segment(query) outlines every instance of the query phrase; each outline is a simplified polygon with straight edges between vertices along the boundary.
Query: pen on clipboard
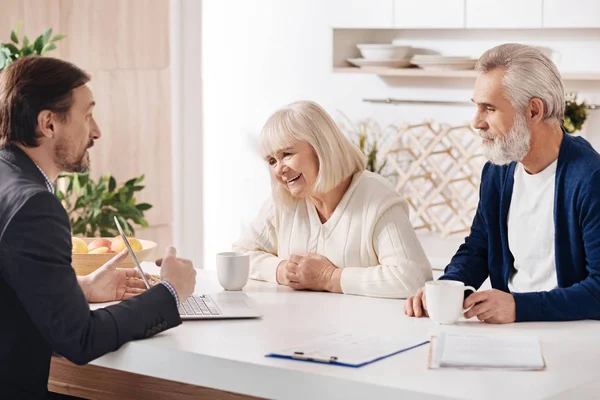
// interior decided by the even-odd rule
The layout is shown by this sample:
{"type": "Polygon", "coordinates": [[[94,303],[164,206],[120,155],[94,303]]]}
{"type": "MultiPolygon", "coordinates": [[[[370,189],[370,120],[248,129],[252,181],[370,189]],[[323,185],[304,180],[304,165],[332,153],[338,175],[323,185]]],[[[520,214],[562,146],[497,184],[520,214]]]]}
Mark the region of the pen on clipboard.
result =
{"type": "Polygon", "coordinates": [[[309,361],[314,361],[326,363],[330,363],[334,362],[338,360],[338,357],[334,356],[328,357],[330,358],[318,357],[306,355],[302,352],[294,352],[291,357],[294,359],[309,361]]]}

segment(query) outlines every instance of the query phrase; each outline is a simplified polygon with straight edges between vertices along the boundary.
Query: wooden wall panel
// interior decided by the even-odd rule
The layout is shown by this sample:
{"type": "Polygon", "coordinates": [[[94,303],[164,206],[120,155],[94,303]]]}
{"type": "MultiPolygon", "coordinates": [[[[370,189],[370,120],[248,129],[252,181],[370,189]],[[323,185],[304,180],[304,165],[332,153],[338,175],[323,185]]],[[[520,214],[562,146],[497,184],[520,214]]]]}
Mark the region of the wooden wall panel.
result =
{"type": "Polygon", "coordinates": [[[170,142],[169,75],[168,70],[124,70],[122,71],[98,71],[93,74],[90,84],[97,104],[94,114],[103,135],[91,151],[93,175],[97,176],[109,172],[113,174],[120,182],[145,173],[146,187],[138,198],[155,206],[146,213],[151,226],[171,223],[171,193],[170,142]]]}
{"type": "Polygon", "coordinates": [[[169,66],[169,0],[61,0],[61,28],[71,34],[69,41],[63,44],[63,54],[65,58],[85,68],[100,69],[165,68],[169,66]]]}
{"type": "MultiPolygon", "coordinates": [[[[141,228],[135,231],[137,236],[146,240],[154,241],[157,245],[154,251],[148,255],[145,261],[154,262],[158,258],[163,257],[167,246],[172,245],[171,241],[172,239],[172,225],[170,224],[155,225],[148,228],[141,228]]],[[[181,257],[186,257],[186,254],[181,254],[181,257]]],[[[196,267],[201,267],[197,265],[196,267]]]]}

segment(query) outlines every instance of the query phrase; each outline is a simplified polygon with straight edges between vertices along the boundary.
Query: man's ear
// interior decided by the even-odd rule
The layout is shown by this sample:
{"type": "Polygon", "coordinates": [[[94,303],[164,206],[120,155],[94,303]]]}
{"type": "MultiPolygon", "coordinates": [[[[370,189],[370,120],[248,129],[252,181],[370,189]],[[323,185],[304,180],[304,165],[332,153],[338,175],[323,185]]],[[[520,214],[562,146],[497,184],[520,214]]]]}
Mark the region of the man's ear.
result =
{"type": "Polygon", "coordinates": [[[531,120],[532,124],[538,124],[544,120],[545,106],[542,100],[538,98],[532,98],[529,102],[527,109],[527,117],[531,120]]]}
{"type": "Polygon", "coordinates": [[[48,110],[42,110],[38,115],[37,123],[37,127],[39,131],[42,136],[50,139],[54,138],[55,132],[55,127],[53,121],[53,113],[48,110]]]}

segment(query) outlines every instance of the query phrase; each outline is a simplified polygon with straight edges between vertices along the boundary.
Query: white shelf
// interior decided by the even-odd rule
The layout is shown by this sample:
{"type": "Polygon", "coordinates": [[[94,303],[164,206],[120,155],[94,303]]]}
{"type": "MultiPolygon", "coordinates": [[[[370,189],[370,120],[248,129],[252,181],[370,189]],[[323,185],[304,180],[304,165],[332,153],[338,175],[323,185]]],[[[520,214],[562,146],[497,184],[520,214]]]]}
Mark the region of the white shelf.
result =
{"type": "MultiPolygon", "coordinates": [[[[368,68],[346,67],[338,67],[333,70],[336,73],[372,74],[384,77],[413,77],[436,78],[476,78],[477,72],[473,70],[454,70],[442,71],[428,70],[417,68],[368,68]]],[[[600,81],[600,72],[568,72],[562,74],[562,79],[567,80],[592,81],[600,81]]]]}

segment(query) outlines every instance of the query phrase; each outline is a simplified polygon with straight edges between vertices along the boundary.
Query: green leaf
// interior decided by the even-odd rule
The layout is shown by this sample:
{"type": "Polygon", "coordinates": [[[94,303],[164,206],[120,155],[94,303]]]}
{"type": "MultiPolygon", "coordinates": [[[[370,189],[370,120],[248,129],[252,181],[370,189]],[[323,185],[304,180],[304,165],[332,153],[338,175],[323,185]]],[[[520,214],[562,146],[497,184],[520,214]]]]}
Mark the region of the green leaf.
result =
{"type": "Polygon", "coordinates": [[[102,203],[101,200],[97,199],[93,201],[92,205],[91,205],[94,210],[101,210],[102,203]]]}
{"type": "Polygon", "coordinates": [[[11,32],[11,39],[15,44],[19,44],[19,40],[18,39],[17,34],[14,30],[12,31],[11,32]]]}
{"type": "Polygon", "coordinates": [[[79,208],[83,207],[87,204],[87,200],[86,197],[82,196],[78,198],[77,199],[75,204],[75,208],[79,208]]]}
{"type": "Polygon", "coordinates": [[[382,174],[382,172],[384,169],[387,163],[387,160],[385,160],[381,165],[378,170],[377,172],[378,174],[382,174]]]}
{"type": "Polygon", "coordinates": [[[44,45],[48,43],[52,34],[52,28],[48,28],[43,34],[43,43],[44,45]]]}
{"type": "Polygon", "coordinates": [[[132,237],[135,236],[135,230],[133,226],[128,222],[126,222],[128,234],[128,236],[132,237]]]}
{"type": "Polygon", "coordinates": [[[23,21],[21,20],[19,20],[17,24],[17,26],[15,32],[17,36],[19,35],[23,24],[23,21]]]}
{"type": "Polygon", "coordinates": [[[1,49],[0,50],[0,71],[4,69],[8,64],[8,62],[10,59],[8,55],[3,50],[5,49],[3,48],[1,49]]]}
{"type": "Polygon", "coordinates": [[[110,176],[109,183],[109,192],[113,192],[115,190],[116,186],[116,179],[115,181],[114,177],[110,176]]]}
{"type": "Polygon", "coordinates": [[[38,54],[42,54],[43,44],[43,35],[39,35],[41,36],[37,37],[33,45],[33,47],[34,51],[38,54]]]}
{"type": "Polygon", "coordinates": [[[142,212],[146,211],[153,207],[153,206],[147,203],[141,203],[137,205],[136,204],[136,209],[142,212]]]}
{"type": "Polygon", "coordinates": [[[67,189],[67,193],[71,194],[73,190],[74,182],[74,176],[72,175],[70,175],[68,176],[69,182],[67,189]]]}
{"type": "Polygon", "coordinates": [[[132,187],[137,183],[137,179],[139,178],[135,178],[128,180],[125,184],[125,186],[132,187]]]}
{"type": "Polygon", "coordinates": [[[74,174],[73,177],[73,189],[74,193],[79,194],[79,193],[81,190],[81,188],[78,174],[74,174]]]}
{"type": "Polygon", "coordinates": [[[106,190],[107,189],[106,184],[104,181],[101,181],[101,183],[97,185],[95,189],[96,193],[96,197],[102,197],[103,194],[106,190]]]}
{"type": "Polygon", "coordinates": [[[86,174],[76,174],[80,183],[81,186],[87,185],[90,180],[89,174],[85,173],[86,174]]]}
{"type": "Polygon", "coordinates": [[[48,51],[54,50],[57,48],[55,44],[53,43],[49,43],[45,44],[41,51],[40,55],[42,55],[48,51]]]}
{"type": "Polygon", "coordinates": [[[80,218],[73,224],[72,228],[73,232],[75,235],[80,234],[84,234],[86,230],[86,221],[80,218]]]}
{"type": "Polygon", "coordinates": [[[28,47],[30,43],[30,41],[28,37],[26,36],[24,36],[23,43],[22,47],[23,49],[28,47]]]}
{"type": "Polygon", "coordinates": [[[8,50],[10,50],[11,55],[17,55],[20,53],[19,49],[14,45],[9,43],[4,45],[8,50]]]}
{"type": "Polygon", "coordinates": [[[59,34],[55,36],[54,36],[51,41],[53,43],[61,40],[65,38],[67,36],[64,34],[59,34]]]}

